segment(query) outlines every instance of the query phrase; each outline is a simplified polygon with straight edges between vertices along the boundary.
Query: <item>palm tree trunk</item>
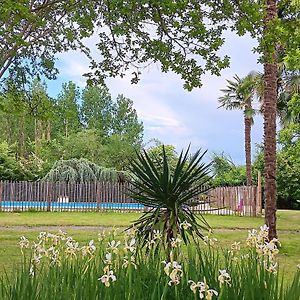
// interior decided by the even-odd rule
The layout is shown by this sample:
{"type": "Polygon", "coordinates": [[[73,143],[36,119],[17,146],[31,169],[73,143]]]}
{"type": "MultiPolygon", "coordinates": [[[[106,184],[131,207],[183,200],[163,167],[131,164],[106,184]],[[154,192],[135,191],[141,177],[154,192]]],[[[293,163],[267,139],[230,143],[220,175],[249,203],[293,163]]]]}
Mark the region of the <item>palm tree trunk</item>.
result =
{"type": "MultiPolygon", "coordinates": [[[[265,167],[264,171],[265,181],[265,221],[269,228],[269,239],[275,238],[277,237],[276,224],[276,111],[277,89],[277,68],[275,52],[276,46],[274,43],[269,49],[273,50],[273,54],[269,52],[265,53],[264,74],[264,105],[263,109],[264,121],[264,147],[265,167]]],[[[267,0],[266,2],[267,6],[264,21],[264,32],[266,33],[269,29],[269,22],[275,18],[277,14],[276,0],[267,0]]]]}
{"type": "Polygon", "coordinates": [[[245,116],[244,120],[245,130],[245,148],[246,166],[246,180],[247,186],[251,186],[252,185],[252,181],[251,162],[251,131],[252,121],[250,117],[245,116]]]}

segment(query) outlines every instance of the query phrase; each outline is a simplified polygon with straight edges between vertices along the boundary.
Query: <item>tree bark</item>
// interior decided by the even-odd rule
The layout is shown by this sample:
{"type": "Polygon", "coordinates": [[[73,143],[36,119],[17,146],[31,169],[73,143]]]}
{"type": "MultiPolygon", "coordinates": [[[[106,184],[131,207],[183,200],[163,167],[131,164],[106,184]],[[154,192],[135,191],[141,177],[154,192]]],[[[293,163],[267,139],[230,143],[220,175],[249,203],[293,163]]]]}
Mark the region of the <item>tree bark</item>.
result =
{"type": "MultiPolygon", "coordinates": [[[[276,120],[277,86],[277,75],[276,50],[276,44],[273,45],[268,45],[272,53],[264,53],[265,58],[264,65],[264,105],[263,109],[264,123],[264,150],[265,166],[264,170],[265,182],[265,219],[266,223],[269,228],[269,239],[277,238],[276,223],[276,120]]],[[[270,22],[277,17],[277,7],[276,0],[267,0],[266,2],[267,6],[264,21],[264,34],[270,29],[270,22]]]]}
{"type": "Polygon", "coordinates": [[[245,132],[245,148],[246,166],[246,180],[247,186],[251,186],[252,184],[252,173],[251,168],[252,170],[251,163],[251,130],[252,122],[251,118],[247,117],[244,118],[245,132]]]}
{"type": "Polygon", "coordinates": [[[40,119],[39,121],[36,117],[35,120],[35,155],[39,156],[41,144],[42,134],[42,124],[40,119]]]}
{"type": "Polygon", "coordinates": [[[51,121],[49,120],[47,120],[47,140],[50,141],[51,139],[51,121]]]}
{"type": "Polygon", "coordinates": [[[19,118],[19,150],[18,152],[19,158],[22,157],[24,157],[25,149],[25,117],[23,113],[19,118]]]}

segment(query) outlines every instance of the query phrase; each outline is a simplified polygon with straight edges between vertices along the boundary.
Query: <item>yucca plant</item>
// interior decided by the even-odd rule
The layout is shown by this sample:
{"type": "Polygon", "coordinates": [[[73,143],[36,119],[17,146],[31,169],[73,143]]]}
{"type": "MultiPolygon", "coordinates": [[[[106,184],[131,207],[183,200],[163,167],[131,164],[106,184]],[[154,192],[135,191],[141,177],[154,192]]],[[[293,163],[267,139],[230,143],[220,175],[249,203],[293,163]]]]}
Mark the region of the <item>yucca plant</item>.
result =
{"type": "Polygon", "coordinates": [[[192,239],[198,237],[203,238],[203,233],[210,228],[202,215],[195,216],[192,210],[192,206],[199,204],[195,199],[208,191],[209,171],[210,164],[203,163],[202,160],[206,152],[199,150],[192,156],[189,155],[189,146],[186,152],[182,151],[177,161],[175,169],[171,170],[168,159],[164,147],[162,147],[162,166],[157,166],[152,158],[145,151],[138,153],[136,159],[131,162],[130,170],[135,178],[129,191],[129,195],[135,200],[149,208],[132,226],[137,229],[137,239],[142,247],[157,234],[158,230],[162,237],[163,244],[167,257],[170,258],[171,250],[177,238],[181,238],[186,244],[192,239]]]}

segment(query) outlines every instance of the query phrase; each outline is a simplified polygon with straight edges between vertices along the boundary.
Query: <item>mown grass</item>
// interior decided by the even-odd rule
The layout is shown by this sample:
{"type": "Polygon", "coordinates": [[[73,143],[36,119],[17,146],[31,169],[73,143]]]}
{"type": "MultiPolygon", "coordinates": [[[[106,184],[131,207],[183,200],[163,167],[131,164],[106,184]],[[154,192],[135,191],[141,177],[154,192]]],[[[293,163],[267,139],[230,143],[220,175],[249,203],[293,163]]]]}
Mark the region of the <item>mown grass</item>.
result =
{"type": "MultiPolygon", "coordinates": [[[[129,213],[106,212],[102,213],[92,212],[28,212],[14,213],[0,212],[0,226],[4,227],[15,226],[96,226],[111,227],[115,226],[120,227],[125,227],[130,225],[132,221],[136,220],[142,214],[133,212],[129,213]]],[[[256,228],[264,224],[264,217],[229,216],[207,215],[205,217],[212,228],[237,229],[247,229],[256,228]]],[[[278,230],[295,230],[300,231],[300,211],[279,210],[277,214],[277,226],[278,230]]]]}

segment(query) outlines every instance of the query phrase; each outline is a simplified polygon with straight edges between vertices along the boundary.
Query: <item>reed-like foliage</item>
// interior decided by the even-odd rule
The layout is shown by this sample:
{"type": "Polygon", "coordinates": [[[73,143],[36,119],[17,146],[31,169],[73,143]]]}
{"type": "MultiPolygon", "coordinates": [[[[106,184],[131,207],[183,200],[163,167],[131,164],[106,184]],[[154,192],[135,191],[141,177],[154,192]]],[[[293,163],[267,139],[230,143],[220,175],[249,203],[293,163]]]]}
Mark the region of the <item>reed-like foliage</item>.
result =
{"type": "Polygon", "coordinates": [[[300,269],[296,270],[293,281],[284,284],[276,263],[277,245],[278,241],[267,241],[267,227],[262,227],[260,231],[251,231],[243,246],[236,242],[227,250],[219,249],[217,240],[209,236],[204,236],[204,245],[202,240],[197,240],[195,244],[184,245],[179,238],[172,245],[171,261],[163,261],[164,254],[161,245],[162,237],[160,232],[155,231],[151,240],[142,248],[137,246],[134,232],[128,232],[122,237],[116,231],[109,234],[99,233],[97,242],[91,241],[84,245],[80,244],[62,232],[55,234],[41,232],[36,242],[30,242],[23,236],[19,242],[24,256],[23,264],[10,276],[0,275],[0,300],[17,300],[90,299],[152,299],[180,299],[263,300],[299,300],[300,292],[300,269]],[[198,243],[202,243],[201,249],[198,243]]]}

